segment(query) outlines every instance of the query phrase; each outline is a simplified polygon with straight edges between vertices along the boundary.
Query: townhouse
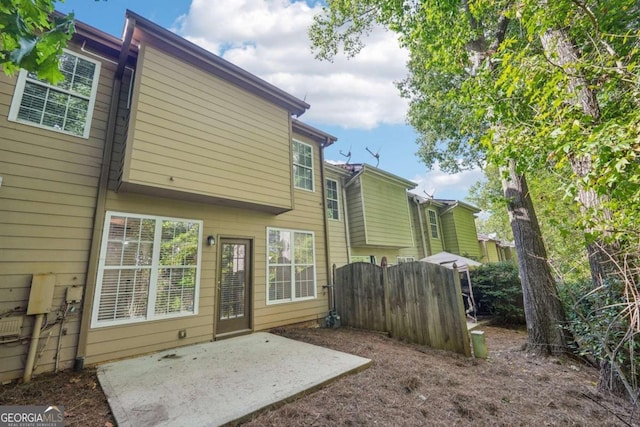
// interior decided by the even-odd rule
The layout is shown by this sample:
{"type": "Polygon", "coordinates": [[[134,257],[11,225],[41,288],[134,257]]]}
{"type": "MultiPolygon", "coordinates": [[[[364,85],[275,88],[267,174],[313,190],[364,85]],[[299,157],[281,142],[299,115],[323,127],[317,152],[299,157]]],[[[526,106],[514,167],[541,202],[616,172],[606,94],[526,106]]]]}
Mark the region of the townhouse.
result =
{"type": "Polygon", "coordinates": [[[77,21],[76,32],[60,60],[65,80],[54,86],[23,70],[17,76],[0,76],[0,381],[21,377],[27,367],[37,373],[86,365],[303,322],[320,322],[329,310],[328,291],[332,266],[358,261],[395,263],[416,260],[444,250],[472,257],[481,257],[473,219],[477,209],[458,201],[425,199],[408,193],[416,184],[370,165],[332,165],[325,163],[323,150],[337,138],[297,120],[310,106],[297,98],[128,10],[123,38],[119,39],[77,21]]]}

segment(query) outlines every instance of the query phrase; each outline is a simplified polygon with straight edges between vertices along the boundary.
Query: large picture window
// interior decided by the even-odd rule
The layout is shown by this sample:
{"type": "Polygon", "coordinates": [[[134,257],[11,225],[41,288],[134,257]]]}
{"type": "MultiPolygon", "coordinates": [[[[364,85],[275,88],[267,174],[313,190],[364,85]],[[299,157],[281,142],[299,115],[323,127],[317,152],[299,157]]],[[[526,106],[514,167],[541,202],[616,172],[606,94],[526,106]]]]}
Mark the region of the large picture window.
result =
{"type": "Polygon", "coordinates": [[[312,148],[310,145],[294,140],[293,143],[293,156],[294,184],[297,189],[298,188],[312,191],[314,190],[313,179],[313,153],[312,148]]]}
{"type": "Polygon", "coordinates": [[[59,61],[59,67],[64,77],[60,83],[54,84],[41,80],[33,73],[22,70],[19,75],[8,118],[13,121],[22,122],[49,129],[81,137],[88,138],[90,131],[92,115],[97,91],[100,63],[65,50],[59,61]]]}
{"type": "Polygon", "coordinates": [[[97,280],[96,299],[93,316],[93,326],[104,326],[179,316],[197,314],[199,286],[202,221],[108,212],[106,216],[97,280]]]}
{"type": "Polygon", "coordinates": [[[316,298],[315,247],[313,232],[267,228],[268,276],[267,303],[295,301],[316,298]]]}
{"type": "Polygon", "coordinates": [[[327,179],[326,182],[327,211],[329,219],[339,220],[339,208],[338,189],[338,185],[336,180],[327,179]]]}

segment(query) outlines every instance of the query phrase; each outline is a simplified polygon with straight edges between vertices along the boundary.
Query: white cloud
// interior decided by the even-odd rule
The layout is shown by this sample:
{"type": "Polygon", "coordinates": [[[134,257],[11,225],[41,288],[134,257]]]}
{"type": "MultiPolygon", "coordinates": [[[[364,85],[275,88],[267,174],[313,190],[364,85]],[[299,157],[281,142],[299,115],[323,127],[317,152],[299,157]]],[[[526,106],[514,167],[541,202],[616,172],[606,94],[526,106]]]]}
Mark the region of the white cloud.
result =
{"type": "Polygon", "coordinates": [[[418,185],[412,192],[423,197],[429,195],[435,198],[446,199],[464,200],[468,194],[468,188],[485,177],[481,169],[476,169],[465,171],[455,174],[446,173],[439,169],[438,165],[435,165],[433,169],[423,174],[417,175],[411,180],[418,185]]]}
{"type": "Polygon", "coordinates": [[[176,31],[186,38],[309,103],[312,108],[303,116],[304,120],[322,124],[343,126],[349,128],[373,129],[380,124],[403,124],[407,109],[407,102],[400,97],[393,81],[402,80],[406,75],[407,52],[399,48],[395,34],[380,29],[372,32],[366,41],[366,47],[354,58],[349,60],[342,54],[331,63],[316,60],[311,51],[307,31],[314,15],[320,12],[321,6],[317,4],[312,8],[305,1],[269,0],[236,0],[229,2],[193,0],[189,12],[178,19],[176,31]]]}

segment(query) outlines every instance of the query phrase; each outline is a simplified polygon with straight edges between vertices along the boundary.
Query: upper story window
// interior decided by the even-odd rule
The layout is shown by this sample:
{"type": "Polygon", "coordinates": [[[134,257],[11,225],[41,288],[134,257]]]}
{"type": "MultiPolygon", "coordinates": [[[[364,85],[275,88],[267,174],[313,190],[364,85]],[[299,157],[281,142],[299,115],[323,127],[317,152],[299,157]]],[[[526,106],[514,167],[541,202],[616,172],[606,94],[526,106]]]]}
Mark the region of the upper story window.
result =
{"type": "Polygon", "coordinates": [[[296,188],[314,191],[313,178],[313,151],[311,146],[307,144],[294,140],[293,141],[293,157],[294,179],[294,184],[296,188]]]}
{"type": "Polygon", "coordinates": [[[411,256],[398,256],[397,259],[397,263],[399,264],[413,262],[415,261],[415,257],[411,256]]]}
{"type": "Polygon", "coordinates": [[[96,295],[92,323],[93,327],[123,324],[196,314],[198,306],[202,229],[202,221],[112,212],[107,212],[98,269],[96,295]]]}
{"type": "Polygon", "coordinates": [[[432,238],[437,239],[439,239],[438,225],[437,220],[437,213],[433,210],[429,209],[428,212],[429,222],[431,233],[432,238]]]}
{"type": "Polygon", "coordinates": [[[8,119],[85,138],[89,137],[92,115],[97,91],[100,63],[90,59],[65,50],[60,59],[60,69],[65,79],[55,85],[37,78],[35,74],[22,69],[19,75],[10,110],[8,119]]]}
{"type": "Polygon", "coordinates": [[[329,219],[339,220],[339,208],[338,189],[338,185],[337,181],[331,179],[327,179],[326,182],[327,211],[329,219]]]}
{"type": "Polygon", "coordinates": [[[268,257],[267,261],[268,273],[267,303],[286,302],[315,298],[316,294],[315,253],[314,233],[309,231],[302,231],[271,228],[267,228],[267,249],[268,257]]]}

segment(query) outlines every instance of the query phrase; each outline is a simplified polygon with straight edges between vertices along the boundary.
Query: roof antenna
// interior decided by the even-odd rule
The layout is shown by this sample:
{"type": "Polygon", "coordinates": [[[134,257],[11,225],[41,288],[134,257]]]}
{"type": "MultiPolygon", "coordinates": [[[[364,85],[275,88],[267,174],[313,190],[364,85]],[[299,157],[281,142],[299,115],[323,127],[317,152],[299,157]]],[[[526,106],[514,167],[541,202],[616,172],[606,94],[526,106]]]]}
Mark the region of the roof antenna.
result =
{"type": "Polygon", "coordinates": [[[339,152],[342,156],[343,156],[347,158],[346,164],[348,165],[350,161],[352,155],[351,152],[351,145],[347,154],[343,153],[341,149],[339,152]]]}
{"type": "Polygon", "coordinates": [[[376,164],[376,169],[378,166],[380,158],[380,153],[379,155],[380,149],[375,154],[367,147],[365,147],[366,150],[375,158],[376,158],[377,163],[376,164]]]}
{"type": "Polygon", "coordinates": [[[428,197],[426,198],[433,199],[436,191],[435,188],[431,194],[430,194],[425,190],[423,190],[423,193],[428,197]]]}

